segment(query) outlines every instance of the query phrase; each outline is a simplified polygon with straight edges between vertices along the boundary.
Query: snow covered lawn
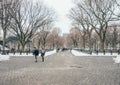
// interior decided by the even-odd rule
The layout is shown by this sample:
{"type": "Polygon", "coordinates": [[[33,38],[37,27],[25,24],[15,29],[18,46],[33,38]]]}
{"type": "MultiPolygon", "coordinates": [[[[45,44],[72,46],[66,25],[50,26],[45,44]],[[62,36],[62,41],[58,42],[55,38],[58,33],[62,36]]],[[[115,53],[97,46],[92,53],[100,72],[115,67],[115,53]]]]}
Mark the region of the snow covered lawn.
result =
{"type": "Polygon", "coordinates": [[[111,55],[111,53],[105,53],[105,55],[102,53],[98,53],[98,55],[95,53],[89,54],[82,52],[74,50],[71,51],[71,52],[74,56],[117,56],[119,54],[115,53],[114,53],[111,55]]]}
{"type": "Polygon", "coordinates": [[[56,50],[52,50],[54,51],[49,51],[45,53],[45,56],[48,56],[56,53],[56,50]]]}
{"type": "Polygon", "coordinates": [[[9,59],[9,57],[11,56],[7,55],[0,55],[0,61],[10,60],[9,59]]]}
{"type": "Polygon", "coordinates": [[[98,55],[94,53],[90,54],[85,53],[74,50],[72,50],[71,53],[75,56],[107,56],[105,57],[110,56],[112,56],[115,63],[120,63],[120,55],[116,54],[118,53],[114,53],[111,55],[110,53],[106,53],[105,55],[102,53],[98,53],[98,55]],[[113,58],[113,56],[114,56],[114,57],[113,58]]]}
{"type": "MultiPolygon", "coordinates": [[[[15,55],[12,53],[8,54],[10,55],[0,55],[0,61],[9,60],[11,56],[12,57],[17,57],[26,56],[30,57],[28,56],[33,56],[33,54],[31,53],[27,55],[26,53],[22,53],[22,55],[19,54],[21,53],[15,53],[15,55]]],[[[48,56],[56,53],[56,50],[54,50],[52,51],[47,52],[46,51],[45,56],[48,56]]],[[[41,55],[40,53],[39,56],[41,55]]]]}
{"type": "Polygon", "coordinates": [[[72,50],[71,53],[75,56],[87,56],[90,55],[82,52],[81,52],[74,50],[72,50]]]}

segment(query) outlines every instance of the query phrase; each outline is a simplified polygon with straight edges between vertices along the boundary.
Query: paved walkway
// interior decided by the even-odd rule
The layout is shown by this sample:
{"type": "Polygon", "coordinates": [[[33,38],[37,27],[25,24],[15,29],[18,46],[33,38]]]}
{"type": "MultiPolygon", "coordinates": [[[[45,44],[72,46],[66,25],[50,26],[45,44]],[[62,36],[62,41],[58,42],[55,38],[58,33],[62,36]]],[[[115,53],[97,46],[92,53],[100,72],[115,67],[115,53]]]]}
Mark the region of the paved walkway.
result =
{"type": "Polygon", "coordinates": [[[34,61],[34,57],[13,57],[8,61],[4,61],[0,62],[0,85],[120,85],[120,66],[117,65],[113,63],[112,57],[76,57],[71,54],[69,53],[71,52],[65,51],[67,52],[62,52],[46,57],[45,62],[41,62],[40,56],[37,64],[34,61]]]}

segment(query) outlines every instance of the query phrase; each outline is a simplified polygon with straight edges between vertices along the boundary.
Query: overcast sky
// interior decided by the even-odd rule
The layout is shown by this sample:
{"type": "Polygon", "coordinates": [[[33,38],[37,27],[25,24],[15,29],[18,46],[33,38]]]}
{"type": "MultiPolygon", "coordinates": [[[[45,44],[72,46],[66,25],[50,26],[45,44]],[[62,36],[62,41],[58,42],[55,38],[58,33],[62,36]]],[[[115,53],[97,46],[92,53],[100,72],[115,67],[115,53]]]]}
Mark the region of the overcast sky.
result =
{"type": "Polygon", "coordinates": [[[44,3],[49,6],[49,7],[54,9],[55,10],[57,14],[57,18],[58,18],[56,22],[55,27],[59,27],[62,31],[62,33],[68,33],[71,27],[70,26],[70,21],[67,16],[67,15],[69,12],[69,11],[73,6],[72,0],[44,0],[44,3]]]}

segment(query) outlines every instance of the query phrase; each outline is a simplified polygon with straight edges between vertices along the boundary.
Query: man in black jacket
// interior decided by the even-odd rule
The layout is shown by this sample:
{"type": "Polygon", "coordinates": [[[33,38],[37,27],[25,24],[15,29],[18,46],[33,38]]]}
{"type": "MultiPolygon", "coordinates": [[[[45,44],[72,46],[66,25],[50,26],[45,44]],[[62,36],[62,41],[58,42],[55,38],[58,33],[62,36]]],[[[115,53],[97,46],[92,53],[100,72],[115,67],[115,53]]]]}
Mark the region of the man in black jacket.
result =
{"type": "Polygon", "coordinates": [[[36,47],[34,47],[33,55],[35,56],[35,62],[37,62],[37,56],[39,55],[39,51],[40,50],[36,49],[36,47]]]}

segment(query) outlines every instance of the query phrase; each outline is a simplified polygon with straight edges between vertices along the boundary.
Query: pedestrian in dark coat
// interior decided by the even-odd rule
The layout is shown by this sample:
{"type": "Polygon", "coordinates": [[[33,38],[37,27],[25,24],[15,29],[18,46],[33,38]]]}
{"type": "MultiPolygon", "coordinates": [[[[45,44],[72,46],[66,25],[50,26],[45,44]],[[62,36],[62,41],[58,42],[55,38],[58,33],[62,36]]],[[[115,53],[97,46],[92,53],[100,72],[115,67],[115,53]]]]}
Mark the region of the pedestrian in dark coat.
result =
{"type": "Polygon", "coordinates": [[[37,57],[39,54],[39,50],[34,47],[33,55],[35,56],[35,62],[37,62],[37,57]]]}
{"type": "Polygon", "coordinates": [[[45,52],[45,48],[42,48],[41,52],[42,62],[44,62],[44,58],[45,52]]]}

